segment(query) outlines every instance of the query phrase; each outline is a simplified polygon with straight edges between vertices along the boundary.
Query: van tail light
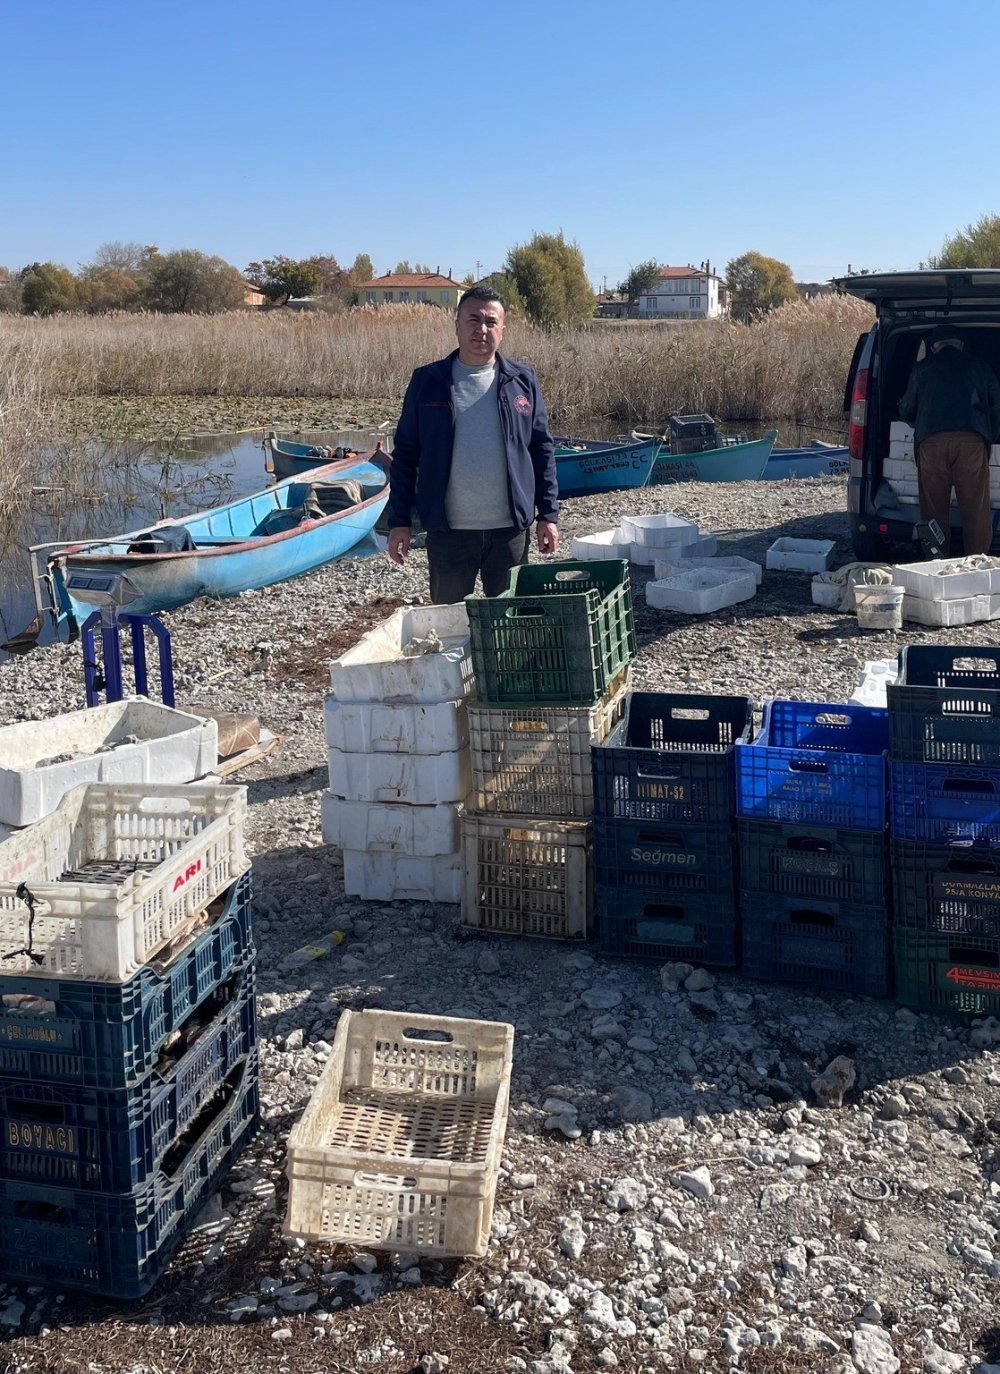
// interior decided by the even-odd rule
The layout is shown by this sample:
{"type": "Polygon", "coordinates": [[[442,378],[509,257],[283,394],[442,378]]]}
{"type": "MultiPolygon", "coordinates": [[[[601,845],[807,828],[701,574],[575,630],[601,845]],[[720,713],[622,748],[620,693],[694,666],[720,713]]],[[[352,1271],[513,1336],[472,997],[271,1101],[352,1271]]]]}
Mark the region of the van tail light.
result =
{"type": "Polygon", "coordinates": [[[870,369],[866,367],[859,367],[856,374],[852,395],[849,422],[849,458],[854,459],[861,459],[862,455],[867,415],[867,408],[870,374],[870,369]]]}

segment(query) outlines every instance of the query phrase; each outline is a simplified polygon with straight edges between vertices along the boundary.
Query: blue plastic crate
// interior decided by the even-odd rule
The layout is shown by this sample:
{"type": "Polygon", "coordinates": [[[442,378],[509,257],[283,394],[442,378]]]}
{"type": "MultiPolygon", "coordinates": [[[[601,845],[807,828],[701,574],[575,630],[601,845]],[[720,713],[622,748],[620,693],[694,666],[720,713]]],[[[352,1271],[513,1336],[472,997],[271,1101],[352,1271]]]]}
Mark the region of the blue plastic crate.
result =
{"type": "Polygon", "coordinates": [[[736,811],[742,817],[882,831],[886,822],[885,762],[888,745],[888,711],[853,704],[825,704],[771,699],[764,703],[762,729],[752,743],[736,746],[736,811]]]}
{"type": "Polygon", "coordinates": [[[735,893],[706,895],[672,891],[630,890],[597,886],[596,897],[598,948],[603,955],[641,961],[685,961],[720,969],[737,967],[739,960],[739,933],[735,893]]]}
{"type": "Polygon", "coordinates": [[[0,1075],[110,1089],[135,1085],[151,1070],[166,1039],[233,974],[253,959],[251,912],[252,885],[249,871],[220,900],[213,923],[163,969],[154,963],[145,966],[123,985],[0,974],[0,1075]]]}
{"type": "Polygon", "coordinates": [[[0,1182],[0,1279],[125,1299],[142,1296],[163,1273],[184,1236],[186,1228],[218,1180],[229,1170],[251,1133],[259,1114],[258,1060],[256,1050],[231,1074],[224,1103],[209,1120],[198,1119],[165,1159],[163,1168],[143,1187],[125,1195],[90,1192],[23,1182],[0,1182]]]}
{"type": "Polygon", "coordinates": [[[910,763],[893,760],[890,764],[890,833],[896,838],[948,844],[958,841],[980,841],[1000,846],[1000,769],[959,765],[910,763]]]}
{"type": "Polygon", "coordinates": [[[713,696],[706,694],[630,692],[623,718],[602,744],[592,746],[591,757],[594,779],[594,815],[627,820],[692,824],[728,823],[733,810],[733,752],[736,744],[752,736],[752,703],[749,697],[713,696]]]}
{"type": "Polygon", "coordinates": [[[704,826],[621,820],[601,817],[594,820],[594,856],[596,881],[608,887],[655,888],[665,891],[724,894],[735,889],[735,869],[731,829],[727,823],[704,826]]]}
{"type": "Polygon", "coordinates": [[[983,843],[971,844],[935,845],[917,841],[894,839],[891,843],[891,862],[894,897],[893,911],[895,927],[943,934],[957,938],[965,935],[1000,938],[1000,850],[983,843]]]}
{"type": "Polygon", "coordinates": [[[743,973],[747,977],[834,990],[857,995],[886,996],[890,989],[889,935],[888,915],[884,907],[867,907],[853,904],[755,894],[744,891],[741,895],[743,973]]]}
{"type": "Polygon", "coordinates": [[[896,1001],[915,1010],[944,1014],[1000,1016],[1000,939],[966,935],[952,935],[898,928],[893,934],[896,994],[896,1001]]]}
{"type": "Polygon", "coordinates": [[[887,843],[884,831],[854,830],[739,818],[737,825],[739,839],[741,884],[748,891],[880,905],[885,903],[887,892],[887,843]]]}
{"type": "Polygon", "coordinates": [[[890,719],[891,757],[902,761],[978,765],[1000,765],[1000,650],[978,646],[910,645],[901,649],[898,682],[887,685],[887,701],[890,719]]]}
{"type": "Polygon", "coordinates": [[[147,1181],[174,1142],[220,1093],[232,1072],[256,1046],[255,982],[253,967],[234,978],[230,1001],[209,1020],[206,1013],[214,1008],[212,998],[188,1021],[170,1051],[140,1084],[128,1089],[106,1090],[0,1077],[0,1180],[22,1180],[106,1192],[130,1192],[147,1181]]]}

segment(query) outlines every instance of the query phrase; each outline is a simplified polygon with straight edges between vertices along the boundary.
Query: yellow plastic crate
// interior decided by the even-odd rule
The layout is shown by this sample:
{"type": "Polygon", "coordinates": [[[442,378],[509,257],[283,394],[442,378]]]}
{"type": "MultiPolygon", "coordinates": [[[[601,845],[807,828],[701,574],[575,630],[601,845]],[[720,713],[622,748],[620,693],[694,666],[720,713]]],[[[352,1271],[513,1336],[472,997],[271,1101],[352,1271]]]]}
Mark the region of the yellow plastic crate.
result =
{"type": "Polygon", "coordinates": [[[330,1058],[303,1116],[289,1135],[288,1156],[289,1199],[284,1234],[323,1244],[339,1243],[435,1256],[481,1256],[486,1252],[507,1118],[514,1031],[509,1024],[373,1010],[341,1014],[330,1058]]]}

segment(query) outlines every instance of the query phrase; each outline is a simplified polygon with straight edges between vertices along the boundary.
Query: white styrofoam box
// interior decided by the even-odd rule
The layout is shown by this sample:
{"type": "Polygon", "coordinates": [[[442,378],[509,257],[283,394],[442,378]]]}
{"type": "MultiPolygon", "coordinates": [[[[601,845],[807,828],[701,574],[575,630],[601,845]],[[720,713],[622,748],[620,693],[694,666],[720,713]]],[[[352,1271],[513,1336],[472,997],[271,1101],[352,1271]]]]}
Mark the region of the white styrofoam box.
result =
{"type": "Polygon", "coordinates": [[[978,595],[949,600],[933,600],[905,594],[902,611],[904,620],[928,626],[943,627],[959,626],[988,621],[1000,615],[1000,596],[978,595]]]}
{"type": "Polygon", "coordinates": [[[364,754],[331,749],[328,755],[330,790],[337,796],[354,801],[435,805],[440,803],[465,801],[471,788],[470,752],[466,749],[426,755],[410,754],[364,754]]]}
{"type": "Polygon", "coordinates": [[[457,853],[460,845],[459,806],[455,804],[419,805],[380,803],[346,800],[326,790],[322,800],[322,834],[324,842],[344,849],[367,850],[421,856],[432,856],[457,853]]]}
{"type": "Polygon", "coordinates": [[[778,569],[811,572],[817,572],[829,570],[833,562],[835,542],[827,540],[816,540],[781,537],[774,542],[767,551],[766,566],[769,570],[778,569]]]}
{"type": "Polygon", "coordinates": [[[424,703],[458,700],[471,694],[473,682],[469,625],[464,603],[448,606],[425,606],[400,609],[362,637],[356,645],[330,664],[331,684],[335,695],[340,702],[389,702],[398,701],[424,703]],[[441,650],[409,656],[405,651],[412,641],[427,640],[435,636],[442,642],[441,650]]]}
{"type": "Polygon", "coordinates": [[[718,538],[715,533],[700,535],[698,539],[692,543],[682,545],[679,551],[682,558],[713,558],[718,552],[718,538]]]}
{"type": "Polygon", "coordinates": [[[992,558],[982,555],[969,556],[898,565],[893,572],[893,580],[909,594],[927,600],[952,600],[1000,592],[1000,558],[992,558]]]}
{"type": "Polygon", "coordinates": [[[620,528],[623,537],[635,546],[659,548],[695,543],[701,536],[697,524],[671,513],[659,513],[651,515],[628,517],[623,518],[620,528]]]}
{"type": "Polygon", "coordinates": [[[887,702],[886,687],[888,683],[895,683],[898,677],[898,659],[892,659],[865,661],[858,682],[849,700],[864,705],[886,710],[887,702]]]}
{"type": "Polygon", "coordinates": [[[326,740],[329,748],[354,753],[381,754],[429,755],[467,748],[469,737],[467,706],[465,700],[423,704],[408,703],[386,704],[379,702],[342,702],[331,694],[325,699],[324,716],[326,740]]]}
{"type": "Polygon", "coordinates": [[[839,610],[844,596],[845,588],[843,581],[834,581],[832,576],[829,572],[814,574],[811,584],[811,595],[813,604],[829,609],[839,610]]]}
{"type": "Polygon", "coordinates": [[[631,541],[624,538],[619,527],[611,530],[601,531],[589,535],[573,538],[571,548],[572,558],[579,560],[629,560],[631,541]]]}
{"type": "Polygon", "coordinates": [[[914,432],[912,427],[908,424],[900,420],[891,422],[890,429],[890,442],[895,441],[908,441],[912,443],[914,432]]]}
{"type": "Polygon", "coordinates": [[[918,483],[915,476],[911,479],[894,479],[889,481],[889,485],[900,501],[911,503],[918,500],[918,483]]]}
{"type": "Polygon", "coordinates": [[[916,480],[917,469],[915,461],[911,459],[895,458],[888,458],[883,461],[882,470],[882,475],[884,479],[890,482],[901,480],[905,481],[916,480]]]}
{"type": "Polygon", "coordinates": [[[406,900],[459,903],[462,897],[463,871],[461,855],[422,856],[344,849],[343,855],[345,894],[367,900],[383,901],[406,900]]]}
{"type": "Polygon", "coordinates": [[[646,593],[647,602],[651,607],[691,614],[710,613],[753,597],[758,589],[753,573],[719,570],[714,572],[705,568],[680,573],[667,578],[655,580],[647,584],[646,593]]]}
{"type": "Polygon", "coordinates": [[[889,456],[889,461],[905,461],[914,462],[914,449],[912,441],[896,441],[890,441],[889,456]]]}
{"type": "Polygon", "coordinates": [[[33,824],[52,812],[69,789],[90,782],[137,783],[141,782],[184,783],[212,770],[218,762],[218,729],[216,721],[137,697],[36,721],[25,722],[0,728],[0,820],[15,828],[33,824]]]}
{"type": "Polygon", "coordinates": [[[639,566],[653,567],[658,555],[663,555],[664,549],[632,543],[629,547],[629,560],[639,566]]]}
{"type": "Polygon", "coordinates": [[[758,587],[762,581],[763,569],[760,564],[737,555],[722,555],[717,557],[699,558],[691,557],[656,559],[654,565],[655,577],[659,580],[694,570],[709,569],[717,569],[722,571],[752,574],[758,587]]]}
{"type": "Polygon", "coordinates": [[[1000,444],[993,444],[990,449],[990,454],[989,461],[991,468],[993,467],[1000,466],[1000,444]]]}

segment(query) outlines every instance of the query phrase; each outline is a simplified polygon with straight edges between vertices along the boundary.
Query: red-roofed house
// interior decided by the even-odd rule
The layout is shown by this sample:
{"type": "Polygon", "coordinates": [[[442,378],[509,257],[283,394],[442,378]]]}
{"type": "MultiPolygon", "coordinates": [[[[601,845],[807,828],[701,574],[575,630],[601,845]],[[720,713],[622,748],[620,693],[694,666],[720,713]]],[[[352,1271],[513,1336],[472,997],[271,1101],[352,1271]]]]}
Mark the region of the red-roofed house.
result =
{"type": "Polygon", "coordinates": [[[647,319],[704,319],[720,317],[728,312],[727,285],[712,269],[710,262],[706,261],[699,268],[689,265],[682,267],[667,266],[661,268],[658,285],[638,298],[631,308],[632,316],[647,319]]]}
{"type": "Polygon", "coordinates": [[[386,304],[424,302],[455,309],[465,288],[452,280],[451,271],[446,278],[438,271],[434,273],[387,273],[359,286],[359,303],[379,306],[386,304]]]}

